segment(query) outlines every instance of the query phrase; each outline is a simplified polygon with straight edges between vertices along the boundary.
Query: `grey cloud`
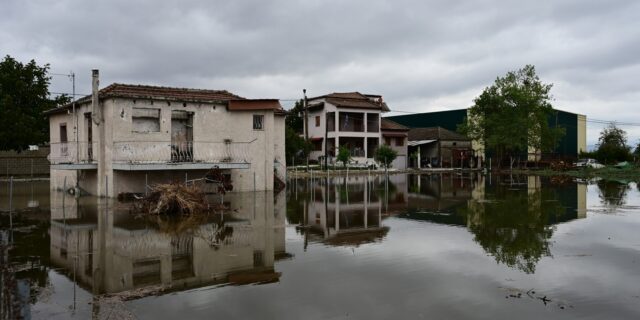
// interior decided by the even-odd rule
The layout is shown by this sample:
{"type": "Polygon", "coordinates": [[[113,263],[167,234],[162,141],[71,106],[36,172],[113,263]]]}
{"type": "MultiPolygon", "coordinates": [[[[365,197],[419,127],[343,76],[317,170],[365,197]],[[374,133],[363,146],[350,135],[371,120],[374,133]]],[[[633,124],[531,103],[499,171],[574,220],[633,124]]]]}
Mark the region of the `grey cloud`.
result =
{"type": "MultiPolygon", "coordinates": [[[[50,63],[54,72],[75,71],[78,75],[78,92],[88,92],[90,68],[101,68],[102,83],[121,82],[228,89],[249,97],[299,98],[302,87],[319,94],[331,91],[357,90],[382,94],[390,104],[412,111],[427,111],[445,107],[464,107],[498,76],[529,63],[535,64],[543,81],[556,83],[553,92],[563,109],[582,113],[588,105],[588,116],[615,120],[616,113],[629,114],[637,102],[640,41],[640,3],[631,0],[526,2],[500,1],[236,1],[183,1],[178,4],[160,1],[124,1],[94,2],[63,0],[55,2],[6,0],[0,12],[0,36],[3,52],[22,60],[35,59],[40,63],[50,63]]],[[[68,91],[68,80],[54,78],[53,90],[68,91]]],[[[633,114],[633,121],[640,122],[638,115],[633,114]]],[[[589,142],[597,138],[590,134],[589,142]]]]}

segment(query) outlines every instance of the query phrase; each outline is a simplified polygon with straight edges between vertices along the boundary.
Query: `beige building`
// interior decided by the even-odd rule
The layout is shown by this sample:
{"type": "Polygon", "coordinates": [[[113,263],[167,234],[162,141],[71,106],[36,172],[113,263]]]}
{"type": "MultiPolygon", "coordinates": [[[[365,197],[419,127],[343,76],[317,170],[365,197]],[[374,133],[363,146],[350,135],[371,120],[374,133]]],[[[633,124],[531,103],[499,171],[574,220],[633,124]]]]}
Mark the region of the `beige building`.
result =
{"type": "Polygon", "coordinates": [[[407,145],[405,128],[396,124],[386,131],[381,117],[381,114],[390,111],[380,95],[367,95],[356,92],[333,93],[308,99],[306,126],[308,124],[308,136],[313,145],[313,150],[310,155],[310,159],[321,162],[326,154],[330,163],[334,160],[340,145],[348,148],[351,154],[353,165],[375,165],[374,154],[377,147],[386,141],[390,142],[393,136],[392,148],[398,151],[398,159],[392,164],[393,168],[406,169],[407,145]]]}
{"type": "Polygon", "coordinates": [[[115,196],[121,193],[144,192],[147,186],[162,182],[189,180],[203,178],[210,169],[218,166],[232,183],[235,191],[273,190],[275,179],[284,180],[285,173],[284,150],[284,111],[277,99],[246,99],[226,91],[188,89],[138,85],[112,84],[98,91],[98,72],[93,70],[93,94],[70,104],[49,111],[51,152],[49,156],[52,188],[58,189],[76,185],[88,193],[101,196],[115,196]]]}

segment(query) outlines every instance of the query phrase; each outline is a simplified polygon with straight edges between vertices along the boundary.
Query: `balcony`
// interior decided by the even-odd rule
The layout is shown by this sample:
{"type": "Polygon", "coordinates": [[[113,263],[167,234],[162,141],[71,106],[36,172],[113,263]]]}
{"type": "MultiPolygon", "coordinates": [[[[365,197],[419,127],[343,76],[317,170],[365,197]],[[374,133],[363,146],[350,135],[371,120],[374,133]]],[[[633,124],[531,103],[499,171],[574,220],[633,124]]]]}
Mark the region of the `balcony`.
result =
{"type": "MultiPolygon", "coordinates": [[[[227,140],[219,142],[190,142],[174,143],[167,141],[124,141],[114,142],[112,146],[107,146],[107,150],[111,151],[112,166],[114,170],[167,170],[190,169],[209,169],[214,166],[231,169],[240,168],[250,168],[251,152],[250,148],[253,141],[247,142],[234,142],[227,140]]],[[[97,168],[95,152],[97,145],[95,141],[89,149],[86,143],[81,142],[77,144],[81,151],[80,156],[76,156],[76,142],[52,143],[49,159],[52,165],[58,168],[73,169],[91,169],[86,165],[91,164],[93,168],[97,168]]]]}
{"type": "Polygon", "coordinates": [[[69,169],[96,169],[97,165],[94,156],[97,145],[95,142],[77,142],[73,141],[69,142],[50,143],[50,153],[47,158],[53,167],[69,167],[69,169]]]}

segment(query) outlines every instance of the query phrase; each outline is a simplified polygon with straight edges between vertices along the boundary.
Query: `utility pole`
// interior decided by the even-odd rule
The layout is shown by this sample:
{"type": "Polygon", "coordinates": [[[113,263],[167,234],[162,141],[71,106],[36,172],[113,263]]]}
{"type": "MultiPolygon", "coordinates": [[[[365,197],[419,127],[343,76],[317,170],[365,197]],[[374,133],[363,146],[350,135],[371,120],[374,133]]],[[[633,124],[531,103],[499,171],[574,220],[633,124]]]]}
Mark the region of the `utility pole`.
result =
{"type": "Polygon", "coordinates": [[[328,173],[328,152],[327,148],[328,144],[327,142],[328,138],[328,120],[326,108],[325,109],[325,129],[324,148],[325,151],[324,154],[325,169],[328,173]]]}
{"type": "MultiPolygon", "coordinates": [[[[306,89],[303,89],[303,94],[304,98],[303,102],[304,116],[304,126],[305,142],[308,142],[309,138],[308,117],[308,110],[307,102],[306,89]]],[[[308,152],[305,152],[306,160],[306,165],[307,173],[309,170],[309,157],[308,152]]]]}

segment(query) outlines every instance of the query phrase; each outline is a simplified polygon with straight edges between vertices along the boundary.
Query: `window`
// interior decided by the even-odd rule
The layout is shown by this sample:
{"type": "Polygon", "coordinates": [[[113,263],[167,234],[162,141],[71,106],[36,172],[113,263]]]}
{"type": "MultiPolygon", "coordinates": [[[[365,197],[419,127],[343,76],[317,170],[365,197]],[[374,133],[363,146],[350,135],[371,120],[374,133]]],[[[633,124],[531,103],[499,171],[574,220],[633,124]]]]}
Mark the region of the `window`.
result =
{"type": "Polygon", "coordinates": [[[67,133],[67,127],[66,123],[62,123],[59,128],[60,130],[60,151],[62,156],[68,156],[68,148],[67,144],[68,140],[67,133]]]}
{"type": "Polygon", "coordinates": [[[315,126],[318,127],[320,126],[320,116],[316,116],[315,119],[315,126]]]}
{"type": "Polygon", "coordinates": [[[264,128],[263,124],[264,120],[264,115],[253,115],[253,129],[256,130],[263,130],[264,128]]]}
{"type": "Polygon", "coordinates": [[[160,132],[160,109],[142,108],[132,108],[132,132],[143,133],[156,132],[160,132]]]}
{"type": "Polygon", "coordinates": [[[314,151],[322,151],[323,142],[323,138],[318,138],[320,139],[312,139],[312,140],[314,151]]]}
{"type": "Polygon", "coordinates": [[[396,137],[395,145],[398,146],[403,146],[404,144],[404,137],[396,137]]]}
{"type": "Polygon", "coordinates": [[[66,123],[62,123],[61,125],[60,123],[60,142],[64,143],[68,142],[67,132],[67,128],[66,123]]]}
{"type": "Polygon", "coordinates": [[[385,145],[391,145],[391,138],[389,137],[385,137],[385,145]]]}

